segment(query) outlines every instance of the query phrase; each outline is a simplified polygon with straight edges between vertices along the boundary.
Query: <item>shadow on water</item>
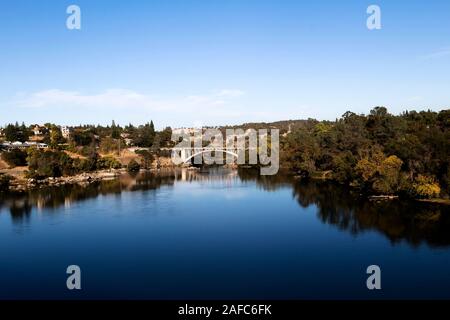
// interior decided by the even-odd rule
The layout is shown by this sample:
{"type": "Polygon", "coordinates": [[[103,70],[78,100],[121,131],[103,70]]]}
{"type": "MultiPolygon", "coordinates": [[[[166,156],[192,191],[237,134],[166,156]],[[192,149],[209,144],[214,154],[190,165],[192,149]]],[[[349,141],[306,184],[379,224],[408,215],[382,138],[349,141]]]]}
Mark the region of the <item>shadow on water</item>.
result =
{"type": "Polygon", "coordinates": [[[58,208],[105,195],[119,195],[125,192],[131,192],[156,190],[162,187],[173,187],[177,181],[189,183],[199,181],[208,181],[221,180],[231,183],[255,183],[257,187],[267,192],[274,192],[283,188],[291,189],[293,197],[302,208],[317,206],[317,218],[323,223],[331,225],[356,236],[367,231],[376,231],[384,235],[394,244],[404,241],[413,247],[426,244],[432,247],[443,247],[450,246],[450,207],[445,205],[421,203],[413,201],[401,200],[373,202],[366,199],[341,186],[332,183],[319,181],[301,182],[291,177],[280,174],[273,176],[260,176],[257,171],[247,170],[218,170],[200,171],[178,170],[163,170],[157,173],[153,172],[141,173],[135,176],[124,174],[118,179],[93,183],[86,185],[68,185],[29,191],[25,193],[0,196],[0,212],[9,211],[14,223],[23,223],[29,220],[34,208],[52,210],[56,212],[58,208]]]}
{"type": "Polygon", "coordinates": [[[317,181],[301,182],[291,177],[281,175],[272,177],[268,176],[259,176],[245,172],[240,174],[242,180],[255,180],[265,191],[274,191],[282,187],[291,187],[293,196],[301,207],[306,208],[313,205],[317,206],[317,217],[324,223],[332,225],[355,236],[359,234],[370,230],[379,232],[388,238],[394,244],[404,241],[415,247],[423,243],[433,247],[443,247],[450,246],[450,206],[437,204],[423,203],[417,201],[405,200],[370,201],[349,189],[333,183],[324,181],[317,181]]]}

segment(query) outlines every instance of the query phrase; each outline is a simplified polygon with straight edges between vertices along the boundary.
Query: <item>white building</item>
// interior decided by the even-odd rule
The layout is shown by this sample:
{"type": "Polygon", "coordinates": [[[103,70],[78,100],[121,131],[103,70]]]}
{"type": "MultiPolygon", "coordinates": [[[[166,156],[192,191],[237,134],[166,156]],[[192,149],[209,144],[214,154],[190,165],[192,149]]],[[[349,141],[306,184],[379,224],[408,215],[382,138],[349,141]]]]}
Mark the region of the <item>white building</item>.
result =
{"type": "Polygon", "coordinates": [[[65,139],[69,139],[71,134],[71,128],[70,128],[67,126],[63,126],[61,129],[62,135],[65,139]]]}
{"type": "Polygon", "coordinates": [[[37,136],[39,136],[43,134],[42,128],[38,125],[35,125],[32,130],[34,135],[37,136]]]}
{"type": "Polygon", "coordinates": [[[48,145],[44,143],[40,143],[31,141],[25,142],[23,143],[19,141],[13,142],[9,142],[7,141],[1,144],[0,143],[0,147],[3,149],[9,150],[16,149],[26,149],[32,147],[34,147],[38,149],[47,149],[48,145]]]}

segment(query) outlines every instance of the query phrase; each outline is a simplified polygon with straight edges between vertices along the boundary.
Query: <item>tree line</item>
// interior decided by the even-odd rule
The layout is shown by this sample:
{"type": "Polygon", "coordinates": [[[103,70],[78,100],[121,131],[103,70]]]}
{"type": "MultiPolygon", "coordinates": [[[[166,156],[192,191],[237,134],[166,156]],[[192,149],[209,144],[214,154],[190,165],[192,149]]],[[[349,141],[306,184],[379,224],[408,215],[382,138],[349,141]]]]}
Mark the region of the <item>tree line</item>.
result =
{"type": "Polygon", "coordinates": [[[328,178],[359,189],[363,192],[382,195],[402,195],[423,198],[448,197],[450,193],[450,109],[439,112],[427,111],[418,112],[414,111],[405,112],[398,116],[390,114],[385,107],[375,107],[368,115],[364,115],[348,112],[335,121],[326,121],[308,120],[281,139],[280,154],[281,166],[304,178],[319,177],[328,178]]]}
{"type": "MultiPolygon", "coordinates": [[[[101,140],[109,138],[116,141],[121,140],[125,146],[124,136],[129,140],[130,145],[146,148],[152,147],[156,144],[159,146],[166,146],[170,141],[172,131],[169,126],[160,132],[156,131],[152,121],[140,126],[135,126],[131,124],[124,126],[116,125],[114,119],[110,126],[92,125],[82,125],[71,127],[71,132],[69,140],[64,138],[61,131],[61,127],[55,124],[47,123],[39,127],[41,141],[53,147],[66,143],[76,146],[86,146],[96,142],[99,143],[101,140]]],[[[3,130],[4,140],[12,142],[18,141],[23,142],[28,141],[33,134],[33,126],[26,126],[23,122],[20,126],[17,121],[15,124],[8,124],[3,130]]]]}
{"type": "MultiPolygon", "coordinates": [[[[117,169],[122,166],[115,156],[120,156],[120,151],[130,145],[149,149],[136,151],[141,157],[142,163],[132,162],[128,167],[129,171],[137,171],[141,168],[150,168],[155,155],[163,155],[162,148],[170,145],[172,132],[170,126],[159,132],[155,130],[153,121],[137,127],[130,124],[124,127],[117,125],[113,120],[111,126],[89,125],[79,126],[71,128],[69,139],[63,137],[60,126],[49,123],[40,128],[40,140],[49,145],[50,149],[42,150],[31,147],[27,150],[13,149],[1,153],[1,158],[11,167],[28,166],[27,178],[42,179],[49,177],[69,176],[84,172],[106,169],[117,169]],[[66,151],[73,152],[83,157],[72,157],[66,151]]],[[[7,125],[3,132],[6,140],[26,142],[33,135],[32,128],[17,123],[7,125]]],[[[1,185],[3,190],[10,181],[10,177],[2,176],[1,185]]]]}
{"type": "MultiPolygon", "coordinates": [[[[362,192],[381,195],[398,195],[421,198],[450,197],[450,109],[439,112],[427,111],[408,111],[398,115],[390,114],[385,107],[376,107],[367,115],[348,112],[334,121],[319,121],[314,119],[279,122],[259,125],[269,128],[279,128],[282,134],[280,145],[280,161],[281,167],[302,178],[326,178],[358,189],[362,192]]],[[[109,160],[106,164],[97,153],[110,154],[119,154],[120,148],[126,145],[126,138],[132,145],[151,149],[141,155],[144,159],[142,164],[132,163],[132,169],[137,171],[139,166],[146,167],[152,162],[154,154],[161,152],[159,148],[172,146],[170,127],[157,132],[152,122],[137,127],[130,124],[124,127],[119,126],[113,121],[111,126],[80,125],[74,128],[68,141],[63,138],[59,127],[52,124],[45,124],[44,139],[52,146],[52,151],[34,151],[27,154],[20,151],[3,152],[2,158],[12,165],[29,165],[31,175],[42,176],[63,174],[62,175],[114,166],[109,160]],[[87,159],[79,160],[70,158],[61,150],[67,150],[83,155],[87,159]]],[[[20,141],[27,138],[31,129],[17,123],[6,126],[4,133],[8,139],[20,141]]],[[[258,124],[245,124],[244,127],[254,126],[258,124]]]]}

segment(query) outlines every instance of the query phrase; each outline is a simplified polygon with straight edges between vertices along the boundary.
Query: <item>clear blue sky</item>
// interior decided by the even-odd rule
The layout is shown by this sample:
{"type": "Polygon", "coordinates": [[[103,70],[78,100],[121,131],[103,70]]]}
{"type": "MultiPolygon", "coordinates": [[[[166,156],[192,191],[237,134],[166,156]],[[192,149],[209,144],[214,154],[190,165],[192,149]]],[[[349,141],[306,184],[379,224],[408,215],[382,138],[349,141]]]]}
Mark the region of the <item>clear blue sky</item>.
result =
{"type": "Polygon", "coordinates": [[[156,1],[120,0],[4,0],[0,7],[0,125],[17,120],[32,123],[55,122],[61,124],[96,123],[110,123],[112,119],[121,124],[131,122],[139,124],[153,119],[157,127],[226,124],[234,124],[251,121],[270,121],[311,117],[332,120],[349,110],[365,114],[375,105],[385,105],[395,114],[407,109],[447,109],[450,105],[450,0],[373,1],[225,0],[162,0],[156,1]],[[382,15],[382,29],[371,31],[366,28],[366,8],[372,4],[380,5],[382,15]],[[66,29],[66,9],[71,3],[81,7],[82,30],[66,29]]]}

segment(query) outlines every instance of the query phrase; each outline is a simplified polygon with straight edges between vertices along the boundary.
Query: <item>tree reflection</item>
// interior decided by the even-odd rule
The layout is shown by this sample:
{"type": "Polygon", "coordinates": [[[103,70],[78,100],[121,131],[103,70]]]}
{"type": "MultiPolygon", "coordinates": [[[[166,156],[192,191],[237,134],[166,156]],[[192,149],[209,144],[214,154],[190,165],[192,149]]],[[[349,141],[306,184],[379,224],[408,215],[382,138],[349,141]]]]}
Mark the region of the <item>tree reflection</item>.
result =
{"type": "Polygon", "coordinates": [[[232,187],[234,183],[255,183],[257,187],[269,192],[273,192],[282,188],[290,188],[294,198],[301,207],[317,206],[317,218],[324,223],[332,225],[355,236],[368,231],[377,231],[384,235],[394,244],[404,241],[413,246],[418,246],[423,243],[435,247],[450,246],[450,206],[430,204],[404,200],[384,201],[370,201],[344,187],[327,182],[305,182],[280,174],[273,176],[260,176],[258,170],[210,170],[206,172],[185,170],[185,169],[143,173],[136,176],[124,175],[118,179],[93,183],[85,185],[70,185],[34,190],[20,194],[12,194],[0,199],[0,213],[8,209],[15,224],[28,220],[34,208],[39,210],[44,209],[56,212],[59,207],[69,207],[74,203],[88,200],[99,196],[115,194],[119,196],[125,192],[155,190],[165,186],[171,187],[178,181],[188,182],[201,181],[221,181],[232,187]]]}
{"type": "Polygon", "coordinates": [[[317,217],[323,222],[355,235],[371,230],[380,232],[384,235],[394,244],[404,241],[415,247],[423,243],[433,247],[442,247],[450,245],[450,207],[445,205],[423,203],[415,201],[402,200],[380,201],[371,201],[342,186],[327,182],[315,181],[305,182],[286,176],[268,177],[252,176],[249,172],[239,173],[243,181],[254,181],[265,190],[275,190],[290,184],[293,191],[293,196],[301,207],[305,208],[313,205],[317,207],[317,217]]]}

